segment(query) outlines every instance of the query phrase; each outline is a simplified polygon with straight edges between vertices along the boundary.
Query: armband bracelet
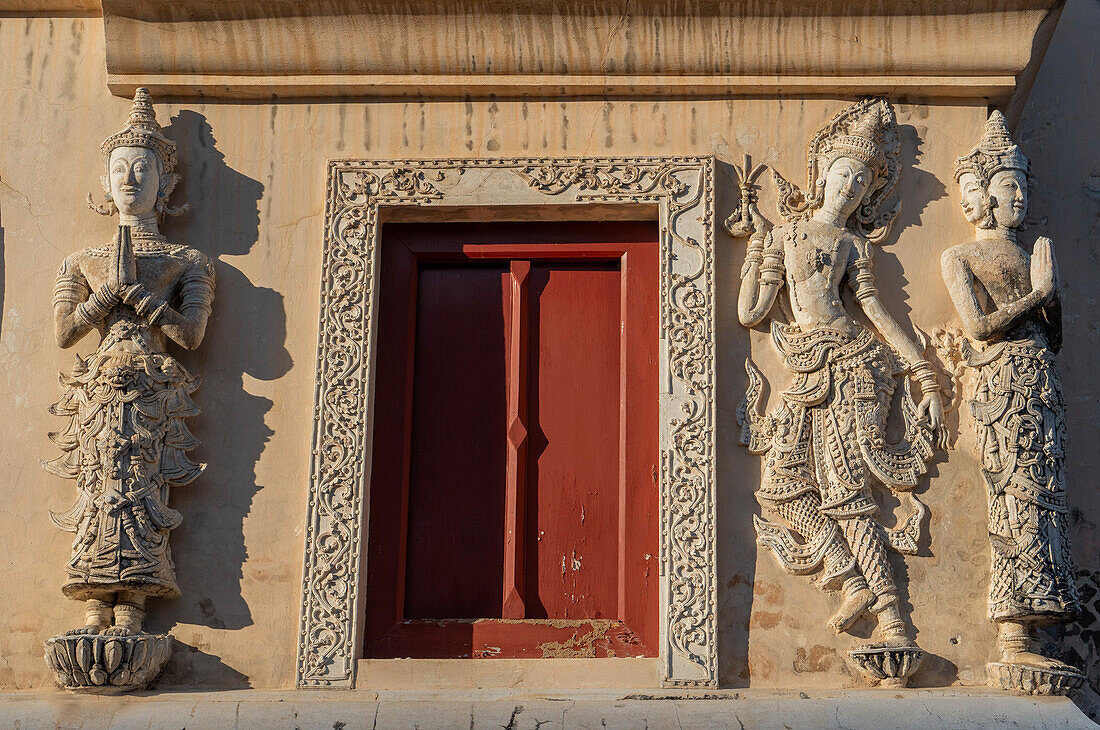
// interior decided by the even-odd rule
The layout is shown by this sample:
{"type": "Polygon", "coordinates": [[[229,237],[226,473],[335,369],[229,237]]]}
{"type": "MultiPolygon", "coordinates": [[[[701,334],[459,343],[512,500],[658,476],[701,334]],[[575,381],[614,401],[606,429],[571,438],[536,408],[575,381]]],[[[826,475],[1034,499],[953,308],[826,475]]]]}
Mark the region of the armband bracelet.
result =
{"type": "Polygon", "coordinates": [[[855,294],[856,298],[861,302],[869,298],[877,297],[879,291],[873,286],[868,285],[864,286],[860,286],[856,289],[855,294]]]}
{"type": "Polygon", "coordinates": [[[75,304],[79,304],[89,298],[91,292],[84,284],[71,280],[59,280],[56,284],[52,303],[56,306],[58,303],[67,302],[75,304]]]}
{"type": "Polygon", "coordinates": [[[922,379],[918,381],[921,388],[922,394],[928,394],[934,392],[938,393],[943,391],[938,382],[934,379],[926,380],[922,379]]]}
{"type": "Polygon", "coordinates": [[[125,289],[122,295],[122,301],[127,304],[134,305],[136,299],[146,292],[143,285],[139,283],[135,283],[125,289]]]}
{"type": "Polygon", "coordinates": [[[108,316],[115,303],[117,303],[117,298],[104,286],[92,294],[90,298],[76,307],[74,314],[81,323],[90,328],[94,328],[108,316]]]}
{"type": "Polygon", "coordinates": [[[853,265],[848,268],[851,284],[857,296],[862,292],[868,292],[862,296],[867,296],[871,293],[877,293],[877,289],[874,286],[874,276],[869,266],[869,259],[861,258],[853,265]]]}
{"type": "Polygon", "coordinates": [[[148,318],[154,312],[160,309],[162,305],[166,305],[166,302],[153,294],[147,292],[138,303],[135,307],[135,311],[140,315],[148,318]]]}
{"type": "Polygon", "coordinates": [[[105,285],[94,292],[89,298],[88,302],[95,312],[102,313],[102,317],[106,317],[114,306],[118,303],[119,297],[105,285]]]}
{"type": "Polygon", "coordinates": [[[926,360],[917,360],[909,364],[909,369],[914,376],[919,378],[921,373],[927,373],[928,376],[934,377],[934,371],[930,362],[926,360]]]}
{"type": "Polygon", "coordinates": [[[761,267],[761,278],[766,283],[781,283],[783,279],[784,266],[778,255],[771,253],[764,255],[761,267]]]}
{"type": "Polygon", "coordinates": [[[150,325],[157,325],[165,312],[168,308],[168,303],[162,300],[160,305],[155,308],[151,314],[147,318],[150,325]]]}
{"type": "Polygon", "coordinates": [[[124,301],[129,304],[134,308],[135,312],[142,316],[146,316],[148,312],[156,307],[161,301],[147,290],[142,284],[138,283],[127,288],[124,294],[124,301]]]}
{"type": "Polygon", "coordinates": [[[926,393],[934,391],[939,393],[941,390],[938,379],[931,365],[928,361],[920,360],[910,366],[910,370],[914,378],[920,383],[922,391],[926,393]]]}
{"type": "Polygon", "coordinates": [[[102,321],[102,317],[96,318],[90,310],[93,309],[85,302],[78,305],[73,312],[74,316],[81,325],[88,328],[92,328],[96,327],[99,321],[102,321]]]}

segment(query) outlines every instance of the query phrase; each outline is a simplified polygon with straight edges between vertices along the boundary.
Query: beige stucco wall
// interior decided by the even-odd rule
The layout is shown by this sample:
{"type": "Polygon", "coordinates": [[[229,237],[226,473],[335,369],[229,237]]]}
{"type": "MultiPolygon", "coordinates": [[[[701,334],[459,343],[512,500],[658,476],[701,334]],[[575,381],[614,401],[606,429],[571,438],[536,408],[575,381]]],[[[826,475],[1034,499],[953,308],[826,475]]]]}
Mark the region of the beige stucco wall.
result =
{"type": "MultiPolygon", "coordinates": [[[[184,180],[174,200],[195,202],[193,212],[164,226],[166,234],[216,257],[219,291],[203,347],[180,358],[206,381],[195,396],[205,412],[191,422],[207,473],[171,497],[185,521],[171,537],[183,598],[151,604],[150,630],[171,631],[180,644],[159,685],[287,687],[293,680],[313,399],[325,163],[330,158],[676,155],[715,155],[724,163],[739,162],[746,151],[804,185],[806,141],[847,99],[810,100],[338,102],[157,104],[160,119],[179,146],[184,180]]],[[[0,131],[0,306],[0,596],[0,689],[49,688],[53,681],[42,659],[42,640],[78,623],[81,607],[59,594],[70,537],[51,526],[46,511],[69,506],[74,487],[45,473],[35,461],[52,453],[46,433],[60,424],[45,411],[59,392],[55,373],[71,368],[72,353],[55,348],[49,302],[57,266],[68,252],[110,238],[115,222],[88,211],[82,199],[99,188],[99,142],[121,126],[130,104],[106,91],[102,20],[95,18],[0,18],[0,131]]],[[[1100,174],[1096,46],[1084,42],[1100,28],[1100,8],[1088,0],[1070,0],[1041,72],[1019,132],[1039,179],[1031,214],[1054,240],[1065,285],[1067,349],[1060,361],[1070,410],[1070,487],[1075,547],[1090,609],[1100,569],[1100,539],[1090,533],[1100,518],[1100,499],[1088,478],[1100,469],[1093,363],[1099,353],[1094,293],[1100,202],[1083,193],[1089,174],[1100,174]]],[[[720,234],[717,241],[720,678],[725,686],[840,688],[856,684],[840,660],[852,638],[832,636],[824,624],[833,606],[809,581],[782,573],[771,557],[755,547],[751,521],[760,463],[738,446],[734,413],[746,381],[741,364],[750,351],[776,388],[785,383],[763,329],[750,334],[738,324],[734,306],[744,245],[720,234]]],[[[987,563],[984,496],[965,422],[953,452],[937,463],[922,497],[931,510],[931,542],[923,556],[894,561],[920,645],[931,655],[913,685],[980,684],[995,632],[985,618],[987,563]]],[[[876,257],[877,286],[903,327],[930,331],[956,321],[939,274],[939,253],[969,236],[951,185],[951,161],[975,143],[986,115],[985,104],[895,101],[904,140],[903,211],[895,232],[876,257]]],[[[719,165],[718,217],[728,216],[734,187],[728,166],[719,165]]],[[[1097,644],[1079,637],[1070,643],[1092,665],[1097,644]]],[[[91,336],[76,349],[91,350],[91,336]]]]}
{"type": "Polygon", "coordinates": [[[1016,134],[1030,158],[1037,183],[1030,216],[1038,222],[1032,236],[1041,231],[1055,242],[1063,282],[1065,345],[1059,364],[1068,410],[1068,495],[1074,554],[1077,561],[1083,616],[1077,624],[1067,627],[1069,659],[1086,670],[1093,690],[1100,684],[1100,600],[1100,492],[1096,475],[1100,474],[1100,383],[1097,376],[1097,360],[1100,355],[1100,299],[1097,294],[1100,271],[1096,253],[1100,242],[1100,102],[1100,50],[1095,42],[1100,24],[1100,4],[1089,0],[1069,0],[1016,134]]]}

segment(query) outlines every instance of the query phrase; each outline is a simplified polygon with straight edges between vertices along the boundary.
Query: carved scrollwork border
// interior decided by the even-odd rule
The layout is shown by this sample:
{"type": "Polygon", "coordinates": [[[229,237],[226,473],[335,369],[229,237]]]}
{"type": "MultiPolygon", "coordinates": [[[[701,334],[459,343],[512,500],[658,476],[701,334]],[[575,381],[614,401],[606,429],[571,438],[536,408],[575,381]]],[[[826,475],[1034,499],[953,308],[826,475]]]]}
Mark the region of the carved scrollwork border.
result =
{"type": "Polygon", "coordinates": [[[458,160],[335,160],[329,162],[323,250],[316,391],[296,677],[298,687],[347,687],[353,684],[361,610],[364,517],[368,492],[370,413],[379,256],[380,211],[387,207],[518,205],[647,203],[659,208],[661,275],[660,505],[662,598],[661,657],[665,685],[714,686],[717,682],[715,542],[714,201],[712,158],[686,157],[648,158],[534,158],[458,160]],[[485,189],[502,191],[486,202],[485,189]]]}

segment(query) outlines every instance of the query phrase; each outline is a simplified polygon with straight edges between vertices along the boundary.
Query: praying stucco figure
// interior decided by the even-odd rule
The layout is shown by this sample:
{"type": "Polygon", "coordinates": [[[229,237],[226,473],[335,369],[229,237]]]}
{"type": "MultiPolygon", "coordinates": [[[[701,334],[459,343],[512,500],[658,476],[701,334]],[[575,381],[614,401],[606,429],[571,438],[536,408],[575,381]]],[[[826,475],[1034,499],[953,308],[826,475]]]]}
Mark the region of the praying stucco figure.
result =
{"type": "Polygon", "coordinates": [[[875,640],[849,652],[849,659],[867,679],[902,687],[922,657],[899,610],[898,591],[886,549],[915,554],[926,510],[912,493],[933,452],[933,443],[945,444],[944,415],[937,377],[922,352],[885,309],[876,289],[872,269],[873,241],[881,240],[896,216],[899,138],[892,108],[885,100],[868,99],[843,109],[809,143],[809,191],[802,192],[775,173],[785,223],[766,232],[749,205],[730,228],[731,234],[753,231],[742,272],[737,314],[747,328],[761,323],[773,309],[784,285],[789,293],[789,324],[771,321],[772,338],[794,380],[770,415],[759,413],[761,375],[749,361],[750,388],[740,413],[743,444],[764,457],[762,480],[756,495],[767,519],[755,518],[759,543],[770,548],[786,570],[800,575],[820,571],[820,586],[841,589],[843,599],[828,624],[835,632],[845,632],[864,614],[877,618],[875,640]],[[923,396],[918,406],[911,397],[907,380],[902,396],[905,436],[899,443],[886,441],[886,427],[898,376],[907,374],[919,382],[923,396]],[[910,511],[896,529],[887,529],[877,519],[879,508],[870,490],[876,481],[897,492],[910,511]],[[882,340],[846,312],[839,292],[845,282],[882,340]]]}
{"type": "Polygon", "coordinates": [[[1027,211],[1028,162],[1008,134],[1002,113],[993,111],[978,147],[956,161],[955,170],[965,217],[975,228],[976,240],[947,249],[941,258],[944,279],[968,337],[985,345],[979,351],[964,340],[960,352],[974,377],[971,405],[989,508],[988,528],[991,544],[989,615],[999,628],[999,658],[989,665],[990,682],[996,686],[1037,693],[1063,693],[1080,686],[1084,678],[1077,669],[1036,652],[1034,629],[1037,625],[1073,620],[1078,614],[1078,598],[1067,530],[1065,483],[1065,406],[1054,358],[1061,346],[1061,310],[1057,292],[1058,276],[1050,239],[1039,236],[1029,257],[1016,238],[1027,211]]]}
{"type": "Polygon", "coordinates": [[[162,135],[147,90],[138,89],[127,126],[102,144],[107,169],[103,179],[108,205],[94,208],[105,214],[118,213],[121,226],[113,241],[76,252],[65,259],[58,274],[53,301],[58,345],[68,349],[93,330],[100,334],[99,348],[89,357],[78,357],[72,374],[60,377],[65,392],[50,412],[68,420],[64,429],[50,436],[63,453],[44,465],[55,475],[76,480],[77,500],[68,511],[50,516],[56,526],[75,535],[62,593],[85,604],[85,624],[47,642],[47,660],[65,687],[93,691],[122,691],[143,686],[156,675],[169,653],[170,637],[142,634],[147,598],[179,596],[168,533],[181,523],[181,515],[168,506],[170,490],[192,482],[204,469],[186,456],[198,444],[183,420],[200,412],[190,395],[200,384],[166,349],[167,340],[191,350],[202,340],[214,293],[214,270],[208,257],[192,248],[168,242],[157,227],[161,215],[182,212],[167,205],[167,197],[178,182],[176,144],[162,135]]]}

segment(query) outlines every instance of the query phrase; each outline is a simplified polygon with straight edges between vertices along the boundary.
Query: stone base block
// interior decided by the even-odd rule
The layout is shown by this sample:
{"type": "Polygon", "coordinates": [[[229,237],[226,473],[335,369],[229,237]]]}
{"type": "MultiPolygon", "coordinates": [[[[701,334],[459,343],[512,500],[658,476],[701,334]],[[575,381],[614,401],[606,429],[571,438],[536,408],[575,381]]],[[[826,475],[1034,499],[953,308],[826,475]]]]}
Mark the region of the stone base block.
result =
{"type": "Polygon", "coordinates": [[[923,651],[914,645],[907,647],[895,647],[876,645],[866,645],[849,651],[847,655],[849,663],[871,684],[880,684],[885,687],[907,687],[908,678],[918,669],[924,655],[923,651]]]}
{"type": "Polygon", "coordinates": [[[987,665],[987,673],[990,686],[1033,695],[1066,695],[1082,687],[1086,677],[1079,671],[1073,668],[1067,670],[1051,669],[1041,669],[1022,665],[999,662],[992,662],[987,665]]]}
{"type": "Polygon", "coordinates": [[[263,730],[303,729],[388,730],[419,727],[423,730],[502,730],[582,730],[591,728],[712,730],[719,729],[772,730],[785,727],[830,730],[926,730],[930,728],[1084,730],[1097,726],[1067,697],[1027,697],[984,688],[898,691],[882,689],[840,690],[679,690],[536,692],[493,691],[429,692],[370,692],[355,690],[311,690],[163,691],[115,697],[63,696],[58,693],[0,693],[0,728],[109,728],[113,730],[164,728],[263,730]]]}
{"type": "Polygon", "coordinates": [[[45,647],[45,661],[55,671],[59,685],[70,691],[93,694],[117,694],[142,689],[157,676],[171,654],[171,635],[142,634],[130,636],[116,636],[96,634],[74,635],[61,635],[47,640],[45,647]]]}

